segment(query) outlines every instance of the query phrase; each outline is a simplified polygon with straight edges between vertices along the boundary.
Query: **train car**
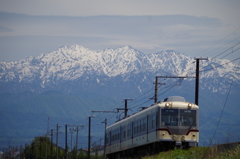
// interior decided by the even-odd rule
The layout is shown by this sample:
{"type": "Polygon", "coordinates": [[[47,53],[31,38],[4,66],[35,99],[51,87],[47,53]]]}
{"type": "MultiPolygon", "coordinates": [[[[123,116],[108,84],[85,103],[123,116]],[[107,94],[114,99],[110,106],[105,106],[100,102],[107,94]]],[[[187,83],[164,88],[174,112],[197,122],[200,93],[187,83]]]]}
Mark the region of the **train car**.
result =
{"type": "Polygon", "coordinates": [[[106,155],[108,159],[117,158],[126,158],[134,156],[143,156],[149,154],[153,154],[176,147],[180,147],[187,148],[195,146],[198,146],[199,138],[199,126],[198,113],[199,107],[192,103],[187,102],[183,97],[177,96],[172,96],[163,100],[144,109],[139,112],[125,118],[111,125],[106,128],[106,155]]]}

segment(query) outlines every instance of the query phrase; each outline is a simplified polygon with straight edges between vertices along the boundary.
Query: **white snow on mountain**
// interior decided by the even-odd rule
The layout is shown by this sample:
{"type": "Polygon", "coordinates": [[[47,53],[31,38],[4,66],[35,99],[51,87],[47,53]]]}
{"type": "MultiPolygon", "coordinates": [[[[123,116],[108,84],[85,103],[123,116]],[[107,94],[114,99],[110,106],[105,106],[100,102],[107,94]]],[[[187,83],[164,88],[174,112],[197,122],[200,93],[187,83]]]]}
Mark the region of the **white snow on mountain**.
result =
{"type": "MultiPolygon", "coordinates": [[[[44,87],[49,83],[54,83],[58,81],[74,81],[86,74],[91,75],[105,75],[109,77],[123,76],[127,74],[130,75],[147,72],[152,72],[159,76],[159,72],[165,72],[161,75],[195,75],[195,60],[192,58],[172,50],[167,50],[151,54],[145,54],[129,46],[126,46],[118,48],[108,48],[104,50],[91,50],[79,45],[73,45],[71,46],[64,46],[55,51],[48,53],[44,53],[37,57],[28,57],[28,58],[13,62],[0,62],[0,82],[5,83],[12,81],[22,83],[20,82],[27,83],[36,81],[41,81],[41,86],[44,87]]],[[[220,77],[225,77],[232,78],[239,81],[240,77],[239,66],[227,60],[214,60],[209,59],[208,61],[201,61],[201,78],[215,78],[215,80],[220,77]]],[[[100,79],[96,79],[98,83],[102,80],[100,79]]]]}

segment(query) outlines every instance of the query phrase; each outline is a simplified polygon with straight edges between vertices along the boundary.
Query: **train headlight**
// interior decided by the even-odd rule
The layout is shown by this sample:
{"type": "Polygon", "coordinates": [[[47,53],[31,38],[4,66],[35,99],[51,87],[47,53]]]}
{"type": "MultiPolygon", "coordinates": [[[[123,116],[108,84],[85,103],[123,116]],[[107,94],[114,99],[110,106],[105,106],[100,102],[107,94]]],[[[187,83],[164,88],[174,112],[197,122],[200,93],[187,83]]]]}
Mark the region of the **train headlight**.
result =
{"type": "Polygon", "coordinates": [[[181,141],[184,141],[185,140],[185,136],[182,136],[181,139],[181,141]]]}
{"type": "Polygon", "coordinates": [[[192,107],[192,103],[189,103],[188,106],[190,109],[192,107]]]}
{"type": "Polygon", "coordinates": [[[175,135],[173,135],[172,138],[175,142],[177,138],[177,136],[175,135]]]}
{"type": "Polygon", "coordinates": [[[168,107],[171,105],[168,103],[166,103],[165,106],[168,107]]]}

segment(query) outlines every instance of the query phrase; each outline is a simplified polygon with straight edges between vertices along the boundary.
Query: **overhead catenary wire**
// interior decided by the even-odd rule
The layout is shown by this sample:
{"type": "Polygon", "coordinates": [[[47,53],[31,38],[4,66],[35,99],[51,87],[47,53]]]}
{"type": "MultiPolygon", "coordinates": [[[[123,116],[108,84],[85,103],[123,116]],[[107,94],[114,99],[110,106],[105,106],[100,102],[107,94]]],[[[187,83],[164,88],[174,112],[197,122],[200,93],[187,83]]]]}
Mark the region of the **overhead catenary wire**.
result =
{"type": "MultiPolygon", "coordinates": [[[[212,58],[217,58],[215,57],[219,56],[228,51],[231,50],[231,52],[226,55],[225,55],[222,57],[220,58],[222,59],[230,55],[231,54],[235,53],[236,51],[240,50],[240,47],[235,49],[234,51],[233,49],[234,47],[240,44],[240,42],[238,42],[238,43],[234,45],[227,49],[226,49],[218,54],[219,55],[217,55],[212,58]]],[[[194,74],[197,72],[194,71],[190,73],[189,71],[188,73],[189,70],[186,71],[181,73],[181,74],[185,74],[184,73],[188,75],[194,74]]],[[[231,62],[237,61],[239,59],[237,58],[232,60],[231,60],[227,63],[226,64],[230,63],[231,62]]],[[[222,66],[224,65],[219,65],[219,67],[222,66]]],[[[210,64],[214,61],[212,60],[210,64]]],[[[192,64],[195,62],[190,63],[192,64]]],[[[211,70],[210,68],[209,70],[211,70]]]]}
{"type": "Polygon", "coordinates": [[[223,52],[222,50],[227,50],[223,48],[230,48],[228,47],[232,48],[231,47],[236,44],[234,44],[235,42],[233,41],[240,41],[237,39],[240,39],[240,36],[236,38],[226,44],[225,44],[222,46],[220,46],[216,49],[210,52],[209,52],[208,56],[210,57],[212,56],[210,55],[215,56],[211,58],[214,59],[216,55],[217,58],[218,54],[219,54],[223,52]]]}
{"type": "MultiPolygon", "coordinates": [[[[145,99],[146,101],[145,101],[142,103],[134,106],[130,105],[129,108],[135,108],[145,104],[151,100],[148,98],[152,97],[152,95],[148,97],[147,100],[146,99],[147,98],[144,98],[135,103],[133,104],[135,104],[145,99]]],[[[179,81],[175,82],[174,84],[170,84],[170,86],[168,86],[164,87],[164,89],[169,87],[171,88],[166,91],[166,92],[175,86],[178,82],[179,81]]],[[[139,98],[141,96],[145,95],[145,94],[150,92],[150,90],[151,92],[153,88],[152,88],[148,90],[144,93],[138,97],[136,98],[139,98]]],[[[116,113],[112,115],[111,118],[107,119],[110,120],[115,114],[116,116],[116,113]]],[[[94,125],[97,121],[94,123],[93,123],[94,125]]],[[[96,124],[96,126],[98,125],[100,124],[96,124]]],[[[103,116],[102,119],[104,118],[103,116]]],[[[164,94],[163,92],[162,94],[164,94]]],[[[102,113],[101,114],[102,116],[102,113]]]]}
{"type": "Polygon", "coordinates": [[[222,117],[226,104],[231,90],[233,82],[233,79],[230,85],[230,88],[229,88],[227,96],[222,110],[220,116],[220,117],[217,124],[216,128],[210,141],[209,147],[210,146],[212,145],[212,141],[217,131],[222,117]]]}
{"type": "MultiPolygon", "coordinates": [[[[238,50],[240,49],[240,47],[234,50],[233,51],[233,46],[232,48],[232,52],[231,52],[224,56],[219,59],[222,59],[230,55],[231,54],[232,54],[238,50]]],[[[239,44],[240,44],[240,43],[239,42],[239,44]]]]}
{"type": "MultiPolygon", "coordinates": [[[[240,44],[240,42],[236,43],[238,44],[235,44],[232,46],[228,48],[216,55],[217,56],[212,57],[213,59],[223,54],[232,49],[236,46],[240,44]]],[[[224,57],[229,56],[227,55],[231,55],[229,54],[224,56],[224,57]]],[[[235,51],[234,50],[234,52],[235,52],[235,51]]],[[[233,52],[232,51],[232,53],[233,53],[233,52]]],[[[222,56],[222,58],[223,58],[223,57],[222,56]]]]}
{"type": "Polygon", "coordinates": [[[225,39],[231,35],[235,32],[239,30],[240,28],[239,26],[238,28],[234,30],[234,31],[230,33],[226,36],[215,43],[200,53],[197,54],[199,55],[203,54],[202,55],[210,54],[208,53],[210,52],[204,53],[205,52],[213,47],[218,44],[225,39]]]}
{"type": "MultiPolygon", "coordinates": [[[[232,60],[230,60],[227,62],[226,63],[217,65],[217,66],[206,69],[203,69],[198,72],[204,72],[212,70],[217,68],[228,64],[236,61],[240,60],[240,57],[239,57],[237,58],[236,58],[232,60]]],[[[187,75],[195,74],[197,72],[194,72],[187,75]]],[[[240,49],[239,47],[238,51],[240,49]]],[[[236,49],[235,51],[237,51],[236,49]]]]}
{"type": "MultiPolygon", "coordinates": [[[[201,70],[198,72],[203,72],[207,71],[220,67],[228,64],[238,60],[240,59],[240,57],[239,57],[235,59],[230,61],[223,64],[221,64],[217,66],[207,69],[201,70]]],[[[240,48],[239,47],[239,49],[240,49],[240,48]]]]}
{"type": "MultiPolygon", "coordinates": [[[[164,94],[175,86],[178,85],[176,84],[180,82],[178,81],[174,83],[169,85],[168,87],[168,85],[163,88],[164,89],[170,87],[168,90],[159,95],[160,96],[164,94]]],[[[151,98],[147,98],[149,99],[147,100],[146,101],[142,103],[131,107],[132,108],[140,107],[141,106],[145,104],[150,101],[151,101],[151,98]]],[[[152,95],[151,97],[153,97],[152,95]]],[[[159,87],[160,87],[160,86],[159,85],[159,87]]]]}

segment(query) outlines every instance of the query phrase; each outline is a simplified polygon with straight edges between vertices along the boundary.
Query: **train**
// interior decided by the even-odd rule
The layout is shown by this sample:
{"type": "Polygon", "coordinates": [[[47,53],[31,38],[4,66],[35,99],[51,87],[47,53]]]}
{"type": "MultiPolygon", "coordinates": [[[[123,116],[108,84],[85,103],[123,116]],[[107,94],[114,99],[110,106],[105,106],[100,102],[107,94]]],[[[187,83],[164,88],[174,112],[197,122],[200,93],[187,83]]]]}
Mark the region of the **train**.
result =
{"type": "Polygon", "coordinates": [[[148,107],[143,108],[142,110],[132,115],[128,116],[121,120],[114,123],[106,128],[105,137],[106,143],[105,147],[106,153],[106,158],[110,159],[125,158],[130,158],[134,156],[142,156],[155,154],[164,151],[177,147],[186,148],[198,146],[199,138],[199,108],[196,104],[192,103],[186,101],[184,97],[178,96],[171,96],[148,107]]]}

